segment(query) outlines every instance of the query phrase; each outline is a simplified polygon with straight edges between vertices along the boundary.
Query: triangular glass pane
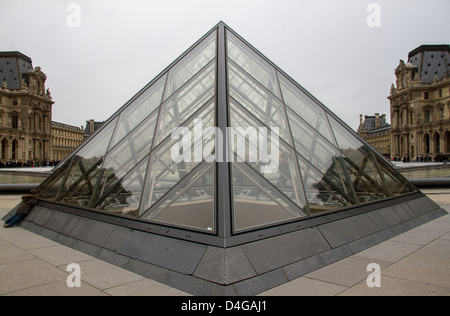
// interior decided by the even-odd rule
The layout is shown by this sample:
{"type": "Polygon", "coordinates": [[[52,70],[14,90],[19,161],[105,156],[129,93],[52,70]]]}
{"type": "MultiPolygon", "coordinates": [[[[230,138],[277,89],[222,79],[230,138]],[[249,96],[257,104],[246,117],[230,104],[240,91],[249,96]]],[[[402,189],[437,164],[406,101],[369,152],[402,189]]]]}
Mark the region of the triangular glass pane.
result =
{"type": "Polygon", "coordinates": [[[322,173],[300,155],[298,160],[302,175],[303,184],[311,215],[317,214],[322,212],[329,211],[347,206],[352,205],[352,199],[343,187],[334,179],[334,175],[327,175],[322,173]]]}
{"type": "Polygon", "coordinates": [[[234,127],[232,137],[233,151],[240,159],[248,164],[257,172],[267,179],[275,187],[288,197],[301,209],[305,208],[306,204],[301,184],[300,176],[294,152],[289,146],[282,141],[278,141],[277,152],[270,152],[272,135],[268,133],[265,135],[259,134],[259,128],[261,124],[248,112],[241,107],[231,102],[230,105],[230,122],[232,127],[234,127]],[[259,145],[260,140],[266,143],[268,157],[271,157],[270,161],[266,161],[260,154],[262,149],[259,145]],[[264,173],[262,168],[271,164],[277,164],[276,168],[269,173],[264,173]],[[253,130],[258,133],[257,137],[250,139],[248,132],[253,130]],[[239,152],[238,147],[247,149],[248,154],[239,152]],[[267,135],[267,139],[263,138],[267,135]]]}
{"type": "Polygon", "coordinates": [[[281,99],[275,68],[268,63],[263,58],[247,45],[230,32],[228,30],[227,35],[228,58],[232,60],[242,69],[259,82],[276,96],[281,99]]]}
{"type": "Polygon", "coordinates": [[[418,190],[406,179],[390,165],[390,163],[386,161],[384,157],[376,156],[376,162],[375,162],[377,169],[380,173],[379,174],[383,181],[388,187],[390,192],[392,196],[396,196],[401,195],[408,192],[414,192],[418,190]]]}
{"type": "Polygon", "coordinates": [[[233,223],[235,232],[252,229],[258,227],[271,225],[296,219],[306,216],[306,214],[296,207],[284,196],[275,189],[264,179],[245,163],[232,163],[233,187],[233,200],[234,204],[233,211],[233,223]]]}
{"type": "Polygon", "coordinates": [[[174,129],[178,127],[204,105],[214,97],[215,89],[215,63],[213,61],[198,74],[187,84],[161,106],[160,113],[156,129],[154,148],[173,132],[174,129]]]}
{"type": "Polygon", "coordinates": [[[318,132],[333,144],[335,144],[328,121],[327,120],[324,109],[323,109],[318,105],[308,96],[281,74],[279,74],[280,84],[285,104],[289,106],[292,110],[318,132]]]}
{"type": "Polygon", "coordinates": [[[139,164],[122,179],[115,181],[110,181],[107,186],[102,187],[102,191],[98,193],[100,197],[92,204],[92,208],[113,212],[122,215],[133,217],[138,217],[139,205],[145,180],[145,173],[147,169],[148,159],[145,159],[139,164]]]}
{"type": "Polygon", "coordinates": [[[242,71],[237,68],[231,61],[229,64],[229,78],[230,96],[256,117],[266,126],[270,128],[278,127],[280,132],[280,137],[289,144],[292,144],[287,122],[284,106],[282,102],[264,88],[257,84],[252,78],[242,71]]]}
{"type": "Polygon", "coordinates": [[[216,52],[216,33],[215,31],[207,37],[191,51],[178,62],[174,67],[169,70],[169,75],[165,91],[164,100],[171,96],[171,95],[209,63],[213,59],[215,58],[216,52]]]}
{"type": "Polygon", "coordinates": [[[141,218],[155,222],[196,229],[208,232],[215,232],[215,204],[214,202],[215,164],[205,162],[200,165],[183,181],[171,190],[170,194],[162,201],[149,210],[143,213],[141,218]]]}
{"type": "MultiPolygon", "coordinates": [[[[203,157],[200,157],[200,162],[195,156],[196,148],[201,145],[206,148],[206,144],[214,143],[216,139],[211,139],[205,138],[203,142],[197,143],[194,139],[202,139],[202,135],[194,135],[195,131],[194,126],[195,119],[199,120],[202,124],[204,129],[214,126],[215,118],[215,105],[211,100],[211,103],[203,107],[201,111],[197,116],[192,117],[185,125],[191,134],[191,144],[195,144],[190,149],[192,150],[186,158],[178,162],[173,159],[172,149],[180,143],[179,139],[168,138],[152,152],[149,165],[141,208],[141,214],[145,212],[169,191],[180,181],[185,177],[202,161],[203,157]]],[[[198,132],[203,133],[203,130],[198,132]]]]}
{"type": "Polygon", "coordinates": [[[320,134],[292,111],[288,108],[287,112],[294,141],[296,151],[323,173],[326,173],[334,162],[334,158],[341,156],[339,150],[320,134]]]}
{"type": "Polygon", "coordinates": [[[162,96],[167,75],[163,75],[158,81],[154,83],[127,106],[120,114],[119,120],[111,143],[110,148],[113,147],[146,118],[161,104],[162,96]]]}

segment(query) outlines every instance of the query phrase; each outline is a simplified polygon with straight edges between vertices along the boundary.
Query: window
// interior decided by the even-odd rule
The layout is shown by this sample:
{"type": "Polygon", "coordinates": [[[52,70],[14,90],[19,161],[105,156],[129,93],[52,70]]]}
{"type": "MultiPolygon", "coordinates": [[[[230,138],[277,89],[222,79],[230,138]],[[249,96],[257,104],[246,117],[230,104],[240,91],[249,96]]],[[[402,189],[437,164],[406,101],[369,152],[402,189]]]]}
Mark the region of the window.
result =
{"type": "Polygon", "coordinates": [[[425,100],[429,100],[429,92],[425,92],[424,94],[424,98],[425,100]]]}
{"type": "Polygon", "coordinates": [[[441,88],[439,91],[439,97],[442,98],[443,96],[443,91],[441,88]]]}
{"type": "Polygon", "coordinates": [[[13,117],[12,115],[11,128],[16,129],[18,129],[18,116],[14,115],[13,117]]]}
{"type": "Polygon", "coordinates": [[[13,105],[16,106],[18,105],[18,101],[15,97],[13,100],[13,105]]]}
{"type": "Polygon", "coordinates": [[[425,118],[424,122],[427,123],[431,121],[430,118],[430,110],[425,110],[425,118]]]}
{"type": "Polygon", "coordinates": [[[439,108],[439,114],[440,120],[443,120],[444,118],[444,113],[443,108],[439,108]]]}

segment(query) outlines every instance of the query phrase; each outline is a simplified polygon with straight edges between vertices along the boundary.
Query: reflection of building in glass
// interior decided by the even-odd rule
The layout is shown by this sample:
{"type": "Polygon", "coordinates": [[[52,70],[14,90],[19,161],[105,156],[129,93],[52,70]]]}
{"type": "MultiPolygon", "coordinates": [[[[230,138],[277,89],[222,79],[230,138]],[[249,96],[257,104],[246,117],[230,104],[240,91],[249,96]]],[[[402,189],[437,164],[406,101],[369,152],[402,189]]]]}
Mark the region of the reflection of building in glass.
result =
{"type": "Polygon", "coordinates": [[[402,59],[395,72],[397,80],[396,85],[392,85],[390,96],[391,108],[392,137],[391,144],[392,158],[400,159],[405,156],[410,156],[412,160],[419,159],[435,159],[444,154],[450,154],[450,45],[423,45],[410,52],[406,64],[402,59]]]}
{"type": "Polygon", "coordinates": [[[364,116],[364,122],[363,119],[363,115],[360,115],[360,124],[357,131],[360,136],[364,139],[381,154],[386,157],[390,157],[390,145],[391,139],[390,135],[391,127],[386,121],[386,114],[381,115],[376,112],[374,116],[364,116]]]}

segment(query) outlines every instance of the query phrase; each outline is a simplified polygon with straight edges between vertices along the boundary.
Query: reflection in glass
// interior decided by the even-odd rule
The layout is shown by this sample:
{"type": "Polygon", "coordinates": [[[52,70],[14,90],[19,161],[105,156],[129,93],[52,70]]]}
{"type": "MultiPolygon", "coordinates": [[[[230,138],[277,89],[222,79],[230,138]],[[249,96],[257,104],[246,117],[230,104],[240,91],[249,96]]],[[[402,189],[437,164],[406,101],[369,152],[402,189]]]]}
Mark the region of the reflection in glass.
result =
{"type": "Polygon", "coordinates": [[[233,217],[234,229],[236,232],[262,226],[288,221],[306,216],[307,215],[291,204],[287,198],[275,190],[272,186],[245,163],[235,163],[232,165],[233,185],[234,209],[233,217]]]}
{"type": "Polygon", "coordinates": [[[154,129],[156,124],[157,112],[155,112],[128,135],[115,147],[107,154],[99,176],[99,180],[95,187],[92,197],[92,204],[96,204],[96,199],[100,197],[119,181],[127,173],[133,168],[146,156],[150,153],[150,146],[154,133],[154,129]]]}
{"type": "MultiPolygon", "coordinates": [[[[262,166],[270,163],[263,162],[258,154],[258,148],[254,146],[255,142],[250,141],[247,135],[242,135],[237,132],[235,134],[237,139],[234,143],[235,145],[239,141],[245,144],[249,151],[256,153],[257,158],[256,161],[251,161],[248,156],[243,159],[251,167],[269,181],[299,207],[303,210],[306,205],[301,183],[300,176],[294,152],[290,147],[283,142],[279,142],[279,155],[278,159],[279,165],[275,172],[262,174],[260,171],[262,166]]],[[[231,102],[230,105],[230,114],[231,126],[236,127],[241,127],[246,130],[248,127],[258,130],[260,123],[248,112],[241,107],[231,102]]],[[[270,137],[267,137],[267,148],[271,148],[270,137]]],[[[235,154],[239,154],[237,148],[232,148],[235,154]]]]}
{"type": "Polygon", "coordinates": [[[208,232],[215,232],[215,214],[214,195],[215,164],[204,162],[193,170],[183,181],[173,188],[170,195],[169,195],[154,207],[142,214],[141,218],[156,222],[196,229],[208,232]]]}
{"type": "Polygon", "coordinates": [[[94,208],[132,217],[138,217],[139,206],[145,179],[145,174],[147,167],[148,159],[145,159],[129,172],[124,178],[119,181],[110,181],[110,185],[105,189],[97,200],[92,204],[92,208],[94,208]]]}
{"type": "Polygon", "coordinates": [[[352,182],[359,200],[361,203],[415,191],[411,184],[398,173],[391,169],[393,168],[388,166],[388,162],[383,160],[375,154],[355,136],[334,118],[330,116],[328,116],[332,128],[341,152],[345,155],[345,160],[352,178],[352,182]]]}
{"type": "Polygon", "coordinates": [[[117,120],[116,118],[101,129],[95,136],[90,138],[84,146],[69,160],[51,176],[39,189],[39,193],[41,197],[53,200],[84,207],[89,207],[91,196],[95,188],[95,185],[98,179],[98,173],[101,169],[105,154],[112,136],[117,120]]]}
{"type": "MultiPolygon", "coordinates": [[[[169,191],[201,162],[194,159],[195,146],[191,149],[190,163],[185,159],[179,162],[173,160],[171,150],[180,140],[168,138],[151,153],[149,168],[147,172],[147,181],[144,192],[144,196],[141,208],[141,214],[146,211],[169,191]]],[[[204,129],[214,126],[215,118],[214,104],[211,100],[211,103],[203,107],[201,113],[196,118],[202,120],[204,129]]],[[[199,137],[202,139],[202,135],[194,135],[194,123],[193,118],[184,124],[191,132],[192,138],[199,137]]],[[[203,143],[195,144],[204,146],[206,143],[210,143],[212,139],[205,139],[203,143]]],[[[194,139],[191,143],[194,144],[194,139]]]]}
{"type": "Polygon", "coordinates": [[[329,141],[324,138],[317,132],[313,129],[303,120],[288,108],[287,115],[289,119],[295,146],[297,152],[303,156],[308,161],[324,174],[334,163],[334,157],[340,157],[340,153],[338,149],[333,146],[329,141]]]}
{"type": "Polygon", "coordinates": [[[298,158],[299,165],[302,173],[302,177],[306,198],[308,202],[309,210],[312,215],[326,211],[329,211],[351,205],[351,199],[345,191],[340,185],[336,185],[336,181],[332,181],[334,176],[328,175],[324,175],[305,159],[299,155],[298,158]]]}

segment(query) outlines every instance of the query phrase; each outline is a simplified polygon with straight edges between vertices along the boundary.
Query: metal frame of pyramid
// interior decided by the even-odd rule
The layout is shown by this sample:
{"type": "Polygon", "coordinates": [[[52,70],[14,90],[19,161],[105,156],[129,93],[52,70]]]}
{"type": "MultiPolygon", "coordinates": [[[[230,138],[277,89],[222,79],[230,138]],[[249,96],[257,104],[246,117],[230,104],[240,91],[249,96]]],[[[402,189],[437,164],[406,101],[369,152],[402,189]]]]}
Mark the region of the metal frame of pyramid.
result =
{"type": "Polygon", "coordinates": [[[255,294],[349,255],[444,214],[444,210],[421,193],[333,113],[225,24],[221,21],[216,26],[152,81],[109,119],[102,128],[63,162],[39,188],[39,202],[22,226],[50,238],[180,289],[199,295],[223,294],[246,295],[255,294]],[[264,162],[221,162],[173,163],[168,156],[175,141],[169,134],[177,127],[184,126],[192,130],[196,117],[224,132],[230,126],[263,126],[272,131],[279,127],[280,166],[275,173],[262,173],[259,168],[264,162]]]}

